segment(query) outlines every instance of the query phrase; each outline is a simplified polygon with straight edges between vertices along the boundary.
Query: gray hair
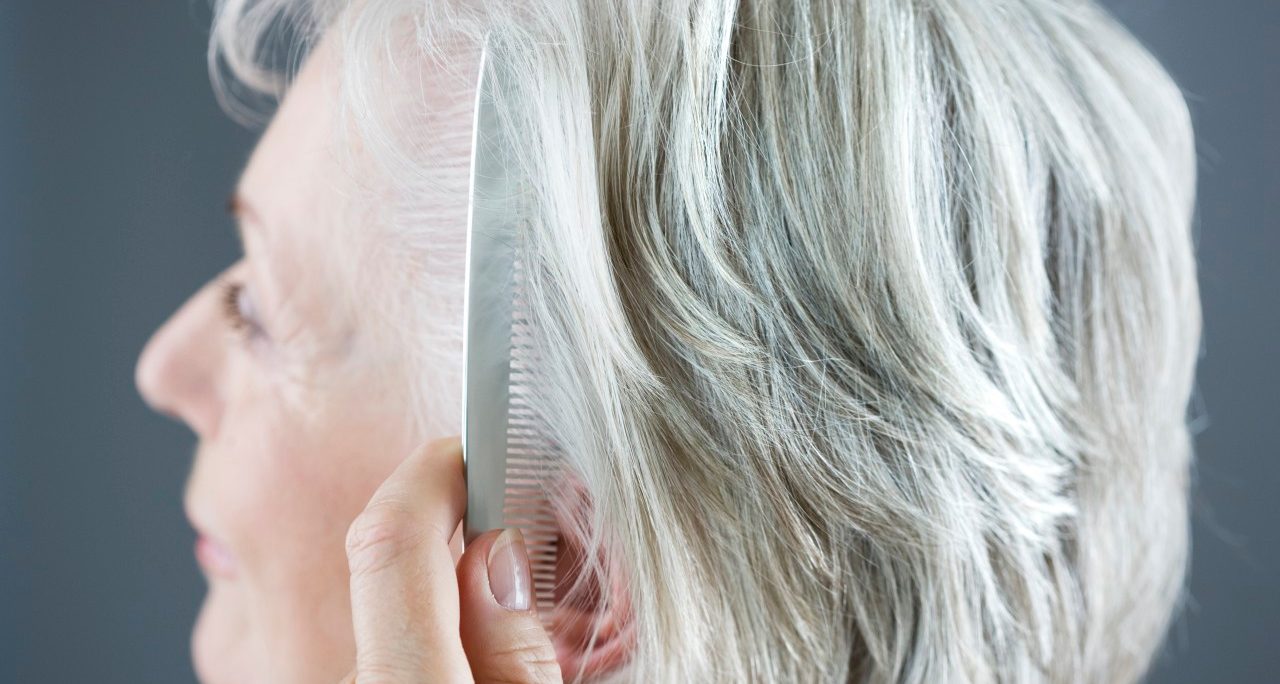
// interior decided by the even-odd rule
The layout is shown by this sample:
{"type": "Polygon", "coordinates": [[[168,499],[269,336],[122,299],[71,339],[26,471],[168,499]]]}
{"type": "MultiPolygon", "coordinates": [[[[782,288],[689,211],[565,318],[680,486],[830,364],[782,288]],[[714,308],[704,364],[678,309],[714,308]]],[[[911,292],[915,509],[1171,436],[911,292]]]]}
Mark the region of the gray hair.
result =
{"type": "MultiPolygon", "coordinates": [[[[383,222],[402,264],[456,270],[459,223],[425,208],[459,187],[465,150],[421,143],[425,135],[458,142],[461,132],[431,132],[432,112],[387,103],[415,63],[450,63],[450,48],[490,34],[495,54],[516,72],[528,135],[517,154],[536,176],[536,214],[525,235],[529,306],[540,353],[537,398],[546,427],[589,506],[565,520],[607,586],[622,586],[633,615],[634,650],[618,681],[1120,682],[1140,678],[1160,645],[1182,593],[1188,550],[1188,481],[1192,447],[1185,415],[1202,331],[1191,233],[1196,159],[1189,115],[1179,90],[1152,56],[1106,12],[1088,0],[541,0],[531,3],[369,0],[359,3],[224,0],[210,46],[215,79],[228,68],[248,90],[277,88],[264,69],[262,32],[286,16],[309,37],[340,22],[345,110],[395,189],[383,222]]],[[[458,352],[449,326],[410,316],[406,339],[423,368],[458,352]]],[[[420,274],[406,288],[413,310],[437,310],[459,294],[420,274]]],[[[428,405],[431,387],[417,391],[422,424],[455,408],[428,405]]]]}

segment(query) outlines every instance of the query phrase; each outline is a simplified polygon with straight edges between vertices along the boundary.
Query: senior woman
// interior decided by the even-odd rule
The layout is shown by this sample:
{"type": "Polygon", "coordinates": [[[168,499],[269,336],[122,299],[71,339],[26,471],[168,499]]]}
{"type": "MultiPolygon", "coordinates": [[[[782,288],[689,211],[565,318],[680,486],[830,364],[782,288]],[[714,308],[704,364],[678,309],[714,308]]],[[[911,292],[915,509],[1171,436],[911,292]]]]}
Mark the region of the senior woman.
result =
{"type": "Polygon", "coordinates": [[[1139,679],[1158,648],[1177,604],[1185,573],[1190,442],[1185,419],[1201,327],[1191,235],[1195,158],[1187,109],[1170,77],[1126,31],[1088,0],[540,0],[536,2],[227,0],[219,5],[209,53],[216,83],[235,113],[257,93],[287,93],[244,171],[232,203],[245,255],[192,297],[152,338],[138,363],[138,387],[152,406],[189,424],[200,442],[185,496],[210,588],[191,641],[202,682],[445,681],[809,682],[1118,682],[1139,679]],[[548,632],[529,606],[528,564],[519,534],[490,532],[462,553],[455,531],[463,503],[458,431],[463,247],[477,49],[487,35],[493,56],[516,74],[526,132],[512,156],[533,170],[534,218],[523,227],[532,325],[540,333],[538,398],[565,486],[551,487],[569,560],[558,569],[563,595],[548,632]],[[307,60],[278,79],[268,65],[279,29],[307,60]]]}

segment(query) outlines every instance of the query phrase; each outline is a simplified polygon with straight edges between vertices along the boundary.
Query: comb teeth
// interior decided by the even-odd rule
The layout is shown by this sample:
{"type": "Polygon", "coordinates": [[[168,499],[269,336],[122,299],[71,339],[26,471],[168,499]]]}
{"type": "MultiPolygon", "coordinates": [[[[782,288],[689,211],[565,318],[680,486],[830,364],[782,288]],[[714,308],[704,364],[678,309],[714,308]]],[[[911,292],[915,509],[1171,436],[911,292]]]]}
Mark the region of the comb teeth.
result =
{"type": "Polygon", "coordinates": [[[548,623],[555,603],[556,568],[559,550],[559,526],[544,486],[553,462],[554,451],[539,426],[537,413],[529,403],[531,396],[528,384],[536,358],[531,330],[525,311],[524,285],[525,277],[522,259],[516,258],[513,262],[512,328],[508,402],[507,447],[503,517],[507,526],[520,528],[524,536],[531,569],[536,605],[544,623],[548,623]]]}
{"type": "MultiPolygon", "coordinates": [[[[534,492],[529,489],[508,486],[505,494],[504,517],[506,526],[519,528],[523,534],[530,565],[536,606],[543,621],[548,623],[555,604],[555,576],[559,547],[559,533],[550,504],[541,492],[534,492]]],[[[519,459],[509,456],[509,463],[518,463],[519,459]]]]}

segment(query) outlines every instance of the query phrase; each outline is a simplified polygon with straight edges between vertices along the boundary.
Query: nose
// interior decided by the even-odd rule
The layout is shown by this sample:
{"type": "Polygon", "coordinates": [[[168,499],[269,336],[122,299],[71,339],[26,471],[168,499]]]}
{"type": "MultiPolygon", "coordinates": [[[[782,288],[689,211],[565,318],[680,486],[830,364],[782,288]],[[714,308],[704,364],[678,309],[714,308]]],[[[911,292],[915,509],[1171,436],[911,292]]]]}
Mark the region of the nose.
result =
{"type": "Polygon", "coordinates": [[[202,438],[215,434],[222,412],[222,372],[226,350],[226,338],[221,327],[214,286],[211,282],[187,300],[152,336],[146,344],[135,366],[135,383],[140,395],[153,410],[184,422],[202,438]]]}

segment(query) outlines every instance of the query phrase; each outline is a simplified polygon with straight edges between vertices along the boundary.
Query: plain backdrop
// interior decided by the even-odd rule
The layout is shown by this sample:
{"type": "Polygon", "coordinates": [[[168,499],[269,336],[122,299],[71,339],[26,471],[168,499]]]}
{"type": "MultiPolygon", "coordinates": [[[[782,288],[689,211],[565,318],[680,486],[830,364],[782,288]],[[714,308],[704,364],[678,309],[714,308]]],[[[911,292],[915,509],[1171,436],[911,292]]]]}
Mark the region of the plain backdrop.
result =
{"type": "MultiPolygon", "coordinates": [[[[204,591],[180,501],[195,442],[186,428],[149,413],[135,393],[131,377],[137,354],[150,333],[195,289],[237,257],[236,241],[223,204],[258,134],[236,126],[218,109],[208,84],[204,59],[209,13],[205,0],[0,0],[0,682],[192,682],[188,638],[204,591]]],[[[1280,517],[1276,500],[1280,487],[1277,342],[1280,338],[1278,252],[1280,5],[1276,0],[1113,0],[1109,5],[1163,61],[1187,94],[1197,130],[1200,180],[1197,230],[1205,332],[1195,405],[1198,463],[1194,507],[1194,554],[1189,601],[1151,678],[1155,683],[1280,681],[1280,517]]]]}

